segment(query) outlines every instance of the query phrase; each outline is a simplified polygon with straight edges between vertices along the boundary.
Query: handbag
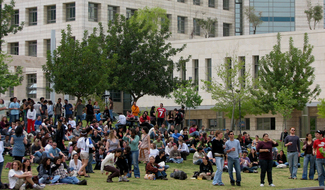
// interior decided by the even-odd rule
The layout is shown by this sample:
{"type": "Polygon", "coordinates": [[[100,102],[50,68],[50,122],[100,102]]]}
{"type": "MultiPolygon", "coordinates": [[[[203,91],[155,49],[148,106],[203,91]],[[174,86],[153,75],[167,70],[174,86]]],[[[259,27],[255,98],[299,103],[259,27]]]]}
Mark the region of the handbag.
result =
{"type": "Polygon", "coordinates": [[[216,153],[214,153],[214,156],[217,157],[224,157],[224,154],[216,153]]]}
{"type": "Polygon", "coordinates": [[[145,174],[144,179],[149,180],[154,180],[155,176],[155,174],[145,174]]]}
{"type": "Polygon", "coordinates": [[[164,167],[165,166],[165,162],[163,161],[162,161],[157,164],[161,167],[164,167]]]}

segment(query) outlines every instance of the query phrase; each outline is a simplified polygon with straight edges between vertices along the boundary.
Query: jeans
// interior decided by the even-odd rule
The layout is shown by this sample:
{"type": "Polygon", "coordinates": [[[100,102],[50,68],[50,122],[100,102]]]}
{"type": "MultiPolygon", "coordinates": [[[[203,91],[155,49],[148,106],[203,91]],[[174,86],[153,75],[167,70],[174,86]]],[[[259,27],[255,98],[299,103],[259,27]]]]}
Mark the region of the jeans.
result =
{"type": "Polygon", "coordinates": [[[195,165],[199,165],[203,162],[202,159],[198,159],[197,161],[193,162],[195,165]]]}
{"type": "Polygon", "coordinates": [[[303,168],[303,172],[302,177],[303,179],[307,179],[307,176],[308,164],[310,161],[309,177],[309,179],[314,179],[314,175],[315,167],[314,169],[315,161],[316,157],[311,154],[306,154],[304,157],[303,168]]]}
{"type": "Polygon", "coordinates": [[[323,166],[325,166],[325,159],[316,158],[316,164],[318,175],[319,186],[324,186],[324,181],[325,177],[324,168],[323,166]]]}
{"type": "Polygon", "coordinates": [[[261,173],[260,178],[261,182],[259,183],[264,184],[264,182],[266,171],[267,173],[267,174],[269,185],[273,183],[272,174],[272,172],[273,160],[261,160],[263,159],[259,160],[259,161],[261,168],[261,173]]]}
{"type": "Polygon", "coordinates": [[[179,163],[178,164],[183,162],[183,158],[178,158],[180,159],[174,158],[170,158],[170,162],[171,161],[175,163],[179,163]]]}
{"type": "Polygon", "coordinates": [[[43,177],[39,179],[39,183],[42,184],[46,184],[44,183],[48,180],[49,182],[54,183],[55,183],[60,179],[60,175],[55,175],[57,176],[54,176],[52,180],[49,180],[45,178],[43,178],[43,177]]]}
{"type": "Polygon", "coordinates": [[[86,167],[86,172],[89,173],[93,173],[92,160],[93,162],[93,153],[89,153],[89,157],[88,164],[86,167]]]}
{"type": "Polygon", "coordinates": [[[240,173],[241,171],[240,166],[240,162],[238,157],[236,158],[228,157],[228,171],[231,183],[234,183],[235,181],[233,177],[233,166],[235,167],[236,175],[236,182],[239,183],[240,183],[241,179],[241,175],[240,173]]]}
{"type": "Polygon", "coordinates": [[[2,175],[2,171],[4,163],[5,162],[0,162],[0,186],[2,186],[1,175],[2,175]]]}
{"type": "Polygon", "coordinates": [[[164,124],[165,119],[163,118],[158,118],[157,123],[158,126],[160,127],[163,122],[164,124]]]}
{"type": "Polygon", "coordinates": [[[190,134],[191,137],[198,136],[199,136],[199,132],[197,131],[195,131],[190,134]]]}
{"type": "Polygon", "coordinates": [[[111,120],[113,123],[113,110],[111,109],[109,111],[111,120]]]}
{"type": "Polygon", "coordinates": [[[70,177],[68,176],[64,178],[59,180],[60,183],[74,184],[78,184],[79,183],[79,179],[75,177],[70,177]]]}
{"type": "MultiPolygon", "coordinates": [[[[161,177],[165,177],[168,175],[164,172],[166,171],[159,171],[156,173],[155,174],[157,178],[161,177]]],[[[161,167],[160,167],[158,168],[163,168],[161,167]]]]}
{"type": "Polygon", "coordinates": [[[298,152],[288,152],[287,155],[289,166],[289,170],[292,178],[297,178],[298,162],[298,152]]]}
{"type": "Polygon", "coordinates": [[[155,135],[154,132],[151,132],[150,135],[150,139],[155,139],[155,135]]]}
{"type": "Polygon", "coordinates": [[[12,115],[11,113],[10,118],[10,122],[16,122],[16,120],[19,120],[19,114],[17,115],[12,115]]]}
{"type": "Polygon", "coordinates": [[[58,119],[59,120],[61,116],[61,115],[62,114],[56,114],[54,118],[54,125],[56,125],[58,119]]]}
{"type": "Polygon", "coordinates": [[[37,150],[34,154],[34,156],[36,156],[42,158],[42,153],[38,151],[37,150]]]}
{"type": "Polygon", "coordinates": [[[214,185],[219,184],[217,185],[221,185],[223,184],[222,181],[222,175],[224,162],[224,158],[222,157],[215,157],[216,164],[217,168],[217,170],[214,177],[212,184],[214,185]]]}
{"type": "MultiPolygon", "coordinates": [[[[131,160],[132,164],[134,167],[134,176],[136,177],[140,177],[140,172],[138,163],[139,151],[140,150],[135,150],[137,151],[131,151],[131,160]]],[[[128,177],[131,177],[131,175],[132,174],[128,173],[128,177]]]]}
{"type": "Polygon", "coordinates": [[[126,124],[117,123],[115,124],[115,128],[117,131],[120,125],[125,126],[126,126],[126,124]]]}
{"type": "Polygon", "coordinates": [[[82,123],[83,117],[82,115],[76,115],[76,123],[78,126],[78,122],[81,121],[82,123]]]}

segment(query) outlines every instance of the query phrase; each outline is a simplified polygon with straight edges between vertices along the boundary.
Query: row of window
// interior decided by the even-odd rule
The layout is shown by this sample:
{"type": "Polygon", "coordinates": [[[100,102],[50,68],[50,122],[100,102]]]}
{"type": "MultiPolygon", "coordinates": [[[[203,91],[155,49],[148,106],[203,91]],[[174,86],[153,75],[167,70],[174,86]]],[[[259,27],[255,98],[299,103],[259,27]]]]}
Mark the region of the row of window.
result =
{"type": "MultiPolygon", "coordinates": [[[[223,0],[223,9],[225,10],[229,10],[229,0],[223,0]]],[[[216,4],[216,0],[208,0],[208,7],[215,8],[216,4]]],[[[193,6],[194,5],[196,5],[200,6],[203,2],[203,0],[193,0],[193,6]]],[[[188,2],[192,1],[192,0],[177,0],[177,2],[183,3],[187,3],[187,1],[190,1],[188,2]]]]}

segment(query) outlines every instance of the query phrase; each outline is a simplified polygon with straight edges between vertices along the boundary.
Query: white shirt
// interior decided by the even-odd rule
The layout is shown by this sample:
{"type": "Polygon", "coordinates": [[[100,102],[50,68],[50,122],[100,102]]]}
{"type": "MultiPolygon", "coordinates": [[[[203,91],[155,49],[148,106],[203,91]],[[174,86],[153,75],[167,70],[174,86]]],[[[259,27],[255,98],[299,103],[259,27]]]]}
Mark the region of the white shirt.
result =
{"type": "Polygon", "coordinates": [[[93,146],[92,142],[88,137],[85,141],[85,137],[82,137],[78,139],[77,143],[77,147],[81,149],[81,152],[85,152],[89,153],[89,148],[92,148],[93,146]]]}
{"type": "Polygon", "coordinates": [[[123,125],[127,124],[126,123],[126,119],[125,115],[121,115],[123,114],[119,115],[119,119],[118,123],[122,124],[123,125]]]}
{"type": "Polygon", "coordinates": [[[181,152],[188,152],[189,154],[189,150],[188,147],[186,143],[182,143],[182,145],[179,145],[178,150],[181,152]]]}
{"type": "Polygon", "coordinates": [[[75,163],[74,159],[71,159],[69,163],[69,166],[70,168],[73,167],[75,171],[79,171],[80,167],[81,169],[82,163],[78,158],[77,165],[75,163]]]}
{"type": "Polygon", "coordinates": [[[115,153],[110,153],[110,154],[105,157],[105,158],[101,163],[101,173],[105,172],[104,171],[104,166],[109,166],[114,167],[114,164],[117,162],[118,158],[117,156],[116,160],[114,160],[115,158],[115,153]]]}
{"type": "Polygon", "coordinates": [[[154,159],[158,154],[159,156],[159,150],[155,149],[150,149],[149,159],[151,156],[154,156],[154,159]]]}
{"type": "Polygon", "coordinates": [[[30,109],[28,109],[27,114],[27,119],[36,120],[36,111],[34,108],[32,112],[30,109]]]}
{"type": "Polygon", "coordinates": [[[74,128],[76,127],[76,122],[73,120],[69,120],[68,124],[71,124],[71,127],[74,128]]]}
{"type": "Polygon", "coordinates": [[[19,178],[18,177],[14,177],[14,175],[21,175],[23,174],[22,170],[19,170],[15,171],[14,169],[10,169],[9,173],[8,174],[9,184],[9,188],[12,189],[15,187],[16,183],[17,182],[19,178]]]}
{"type": "Polygon", "coordinates": [[[212,151],[209,151],[207,155],[209,159],[213,159],[214,158],[212,154],[212,151]]]}
{"type": "Polygon", "coordinates": [[[47,144],[44,148],[47,153],[52,147],[50,144],[47,144]]]}
{"type": "Polygon", "coordinates": [[[2,155],[4,150],[4,146],[3,141],[0,141],[0,162],[4,162],[4,160],[3,155],[2,155]]]}
{"type": "Polygon", "coordinates": [[[40,110],[41,104],[37,103],[34,104],[34,109],[36,110],[36,114],[41,114],[40,110]]]}
{"type": "Polygon", "coordinates": [[[172,145],[169,149],[168,144],[165,149],[165,153],[169,155],[171,150],[173,149],[173,147],[172,145]]]}

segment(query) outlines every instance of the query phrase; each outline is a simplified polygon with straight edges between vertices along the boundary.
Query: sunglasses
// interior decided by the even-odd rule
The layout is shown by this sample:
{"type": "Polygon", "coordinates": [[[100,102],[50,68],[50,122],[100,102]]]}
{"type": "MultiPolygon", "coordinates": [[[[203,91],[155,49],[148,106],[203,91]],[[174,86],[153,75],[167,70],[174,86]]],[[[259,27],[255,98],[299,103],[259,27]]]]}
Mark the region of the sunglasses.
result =
{"type": "Polygon", "coordinates": [[[231,135],[235,135],[233,134],[228,134],[231,135]]]}

